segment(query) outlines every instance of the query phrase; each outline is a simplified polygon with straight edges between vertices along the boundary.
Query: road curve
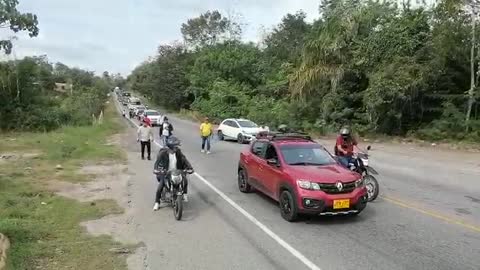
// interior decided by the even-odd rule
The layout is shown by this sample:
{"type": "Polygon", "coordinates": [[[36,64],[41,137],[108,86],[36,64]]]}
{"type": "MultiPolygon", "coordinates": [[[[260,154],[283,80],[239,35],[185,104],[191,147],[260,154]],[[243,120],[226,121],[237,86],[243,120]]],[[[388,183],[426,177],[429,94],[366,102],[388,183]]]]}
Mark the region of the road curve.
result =
{"type": "Polygon", "coordinates": [[[139,148],[135,141],[135,130],[131,124],[125,139],[125,149],[128,153],[128,164],[132,179],[132,204],[138,237],[145,243],[148,252],[146,260],[147,269],[376,269],[466,269],[479,270],[480,263],[480,173],[473,163],[462,171],[435,159],[434,155],[429,159],[394,154],[377,150],[372,153],[372,161],[381,173],[382,196],[375,202],[368,205],[366,210],[358,217],[310,217],[295,223],[288,223],[281,218],[277,204],[271,200],[257,193],[245,194],[239,192],[236,183],[236,171],[240,149],[245,147],[232,142],[212,142],[213,153],[208,156],[200,152],[197,124],[168,115],[175,128],[174,134],[182,140],[182,148],[200,177],[194,176],[190,177],[189,201],[182,221],[175,221],[170,208],[163,208],[157,212],[152,212],[153,200],[156,184],[152,174],[153,162],[140,160],[139,148]]]}

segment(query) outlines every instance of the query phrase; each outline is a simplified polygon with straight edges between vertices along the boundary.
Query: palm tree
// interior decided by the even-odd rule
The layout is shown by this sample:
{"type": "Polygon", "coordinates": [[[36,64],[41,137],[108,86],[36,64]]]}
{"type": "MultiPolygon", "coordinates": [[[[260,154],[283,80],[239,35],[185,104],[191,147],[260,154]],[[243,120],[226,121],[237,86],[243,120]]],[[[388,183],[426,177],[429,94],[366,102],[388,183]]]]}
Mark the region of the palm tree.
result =
{"type": "Polygon", "coordinates": [[[342,79],[343,75],[349,64],[350,45],[358,33],[359,17],[361,10],[361,3],[358,1],[338,0],[333,4],[329,4],[325,7],[323,19],[316,22],[313,32],[307,40],[305,44],[302,56],[302,62],[299,67],[290,77],[290,91],[295,96],[304,97],[314,90],[316,85],[322,80],[330,80],[331,90],[335,91],[338,82],[342,79]]]}

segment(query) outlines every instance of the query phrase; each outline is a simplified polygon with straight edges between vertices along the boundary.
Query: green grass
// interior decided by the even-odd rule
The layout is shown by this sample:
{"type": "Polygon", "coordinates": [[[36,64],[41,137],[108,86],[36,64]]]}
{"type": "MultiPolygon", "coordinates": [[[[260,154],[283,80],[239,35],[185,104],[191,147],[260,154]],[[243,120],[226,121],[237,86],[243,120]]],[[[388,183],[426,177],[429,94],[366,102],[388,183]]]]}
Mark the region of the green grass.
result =
{"type": "Polygon", "coordinates": [[[0,231],[9,237],[12,245],[8,252],[7,269],[126,269],[126,261],[124,257],[113,254],[108,250],[115,247],[123,247],[107,236],[94,237],[87,234],[79,223],[86,220],[97,219],[109,214],[122,213],[122,209],[112,200],[104,200],[91,203],[83,203],[56,195],[48,190],[46,182],[53,179],[76,182],[90,180],[88,176],[80,175],[76,172],[82,163],[109,161],[122,161],[125,157],[121,150],[114,146],[105,145],[108,137],[120,131],[121,126],[112,106],[107,109],[103,125],[86,127],[65,127],[55,132],[40,134],[30,133],[10,134],[6,136],[0,136],[0,153],[12,152],[17,154],[36,152],[42,154],[34,159],[23,158],[0,163],[0,231]],[[65,168],[58,174],[55,167],[59,163],[65,168]],[[28,166],[32,170],[25,170],[28,166]]]}

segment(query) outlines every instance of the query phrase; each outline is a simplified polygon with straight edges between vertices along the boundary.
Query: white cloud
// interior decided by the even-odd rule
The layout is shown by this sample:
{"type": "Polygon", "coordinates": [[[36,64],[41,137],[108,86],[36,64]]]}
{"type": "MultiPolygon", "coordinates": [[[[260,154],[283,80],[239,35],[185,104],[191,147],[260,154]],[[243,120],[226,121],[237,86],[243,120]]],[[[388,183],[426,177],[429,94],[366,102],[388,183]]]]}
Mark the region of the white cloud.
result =
{"type": "Polygon", "coordinates": [[[51,61],[57,61],[99,72],[106,70],[126,74],[133,69],[134,63],[138,64],[155,54],[156,49],[160,43],[166,43],[181,39],[180,26],[190,18],[194,17],[208,10],[217,9],[225,13],[230,12],[241,14],[242,22],[247,24],[244,30],[244,39],[249,40],[257,40],[259,30],[262,26],[269,27],[278,23],[284,15],[302,9],[307,12],[310,21],[318,15],[318,0],[196,0],[85,0],[81,1],[67,0],[21,0],[20,10],[37,14],[39,19],[40,34],[37,38],[31,39],[24,35],[19,35],[19,39],[15,44],[15,52],[18,57],[34,54],[38,55],[47,54],[51,61]]]}

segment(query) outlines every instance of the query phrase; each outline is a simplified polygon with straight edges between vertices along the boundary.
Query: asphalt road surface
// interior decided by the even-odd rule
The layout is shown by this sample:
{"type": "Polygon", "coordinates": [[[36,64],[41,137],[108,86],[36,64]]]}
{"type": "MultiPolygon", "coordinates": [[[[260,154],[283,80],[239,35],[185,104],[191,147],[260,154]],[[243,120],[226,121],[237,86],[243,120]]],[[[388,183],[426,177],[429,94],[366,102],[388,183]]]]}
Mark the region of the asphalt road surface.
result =
{"type": "MultiPolygon", "coordinates": [[[[480,270],[480,156],[476,154],[459,154],[415,148],[408,146],[398,148],[375,144],[371,153],[371,163],[380,173],[381,196],[357,217],[308,217],[296,223],[289,223],[282,219],[277,204],[266,197],[256,193],[244,194],[238,191],[236,177],[239,153],[244,146],[231,142],[212,142],[212,155],[201,154],[198,124],[168,115],[174,127],[174,134],[182,140],[182,148],[194,167],[196,174],[189,178],[189,201],[185,206],[184,218],[180,221],[174,220],[172,208],[165,207],[156,212],[152,211],[156,182],[152,173],[154,161],[141,160],[134,127],[130,122],[129,137],[131,141],[126,148],[129,158],[129,170],[134,180],[132,204],[135,210],[138,237],[145,243],[148,252],[145,264],[148,269],[220,269],[323,269],[377,269],[381,270],[412,269],[447,269],[480,270]]],[[[159,142],[158,129],[155,127],[156,141],[159,142]]],[[[155,155],[159,148],[155,144],[154,151],[155,155]]]]}

